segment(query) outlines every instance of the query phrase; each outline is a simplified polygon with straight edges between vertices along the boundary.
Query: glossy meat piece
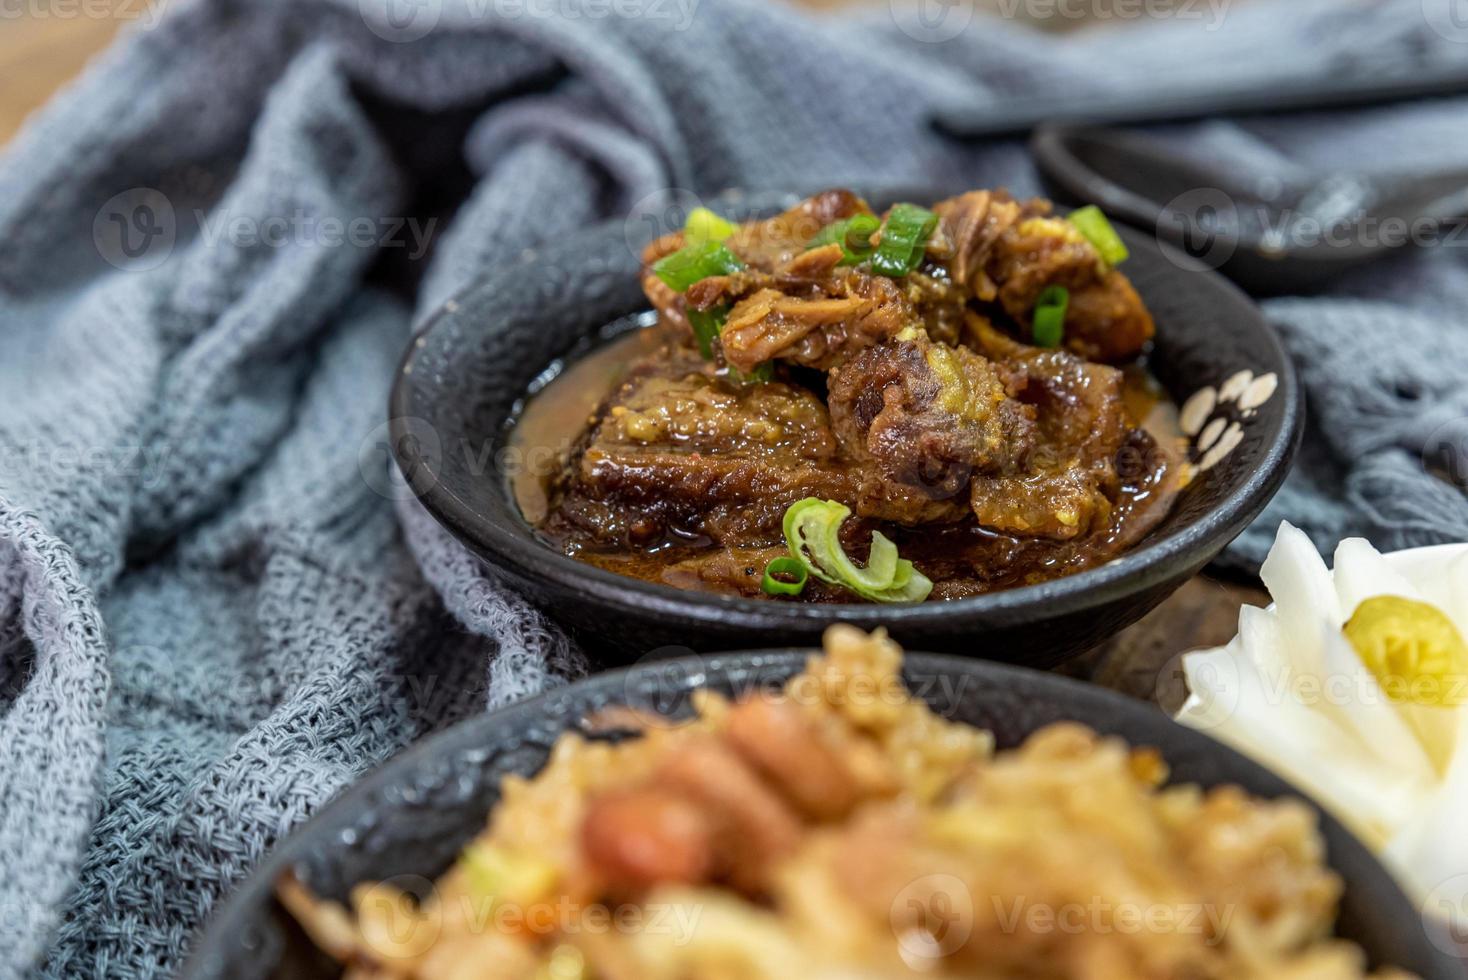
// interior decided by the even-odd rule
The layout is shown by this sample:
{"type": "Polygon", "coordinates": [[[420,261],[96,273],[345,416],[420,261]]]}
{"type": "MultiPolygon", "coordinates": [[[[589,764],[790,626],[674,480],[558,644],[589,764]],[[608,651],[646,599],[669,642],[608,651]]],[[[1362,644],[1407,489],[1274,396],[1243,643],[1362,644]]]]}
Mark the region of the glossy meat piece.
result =
{"type": "Polygon", "coordinates": [[[1118,363],[1138,356],[1155,334],[1155,322],[1128,278],[1114,269],[1096,283],[1071,293],[1066,322],[1066,348],[1082,357],[1107,363],[1118,363]]]}
{"type": "MultiPolygon", "coordinates": [[[[810,391],[779,382],[734,388],[686,363],[682,365],[656,364],[626,382],[602,413],[561,482],[552,511],[551,533],[603,546],[642,551],[662,544],[704,540],[730,547],[779,542],[785,509],[804,497],[846,501],[857,515],[908,524],[961,519],[968,507],[960,495],[936,500],[925,489],[895,483],[875,468],[861,467],[842,457],[825,406],[810,391]]],[[[741,571],[736,566],[713,573],[715,579],[741,571]]],[[[694,578],[705,579],[710,569],[689,569],[694,578]]]]}
{"type": "Polygon", "coordinates": [[[836,246],[833,253],[827,246],[802,253],[798,259],[774,272],[746,270],[726,275],[708,277],[691,286],[685,294],[687,307],[704,311],[719,306],[729,306],[753,294],[766,291],[777,292],[794,297],[818,298],[829,294],[833,287],[824,280],[835,274],[841,251],[836,246]]]}
{"type": "Polygon", "coordinates": [[[804,251],[772,271],[749,269],[725,275],[707,277],[692,285],[685,293],[686,306],[694,309],[705,310],[722,305],[730,305],[750,294],[765,290],[773,290],[793,296],[817,297],[836,288],[825,282],[828,277],[843,274],[837,268],[843,255],[840,245],[828,245],[804,251]]]}
{"type": "Polygon", "coordinates": [[[754,269],[772,271],[805,251],[811,240],[827,225],[860,213],[871,213],[870,208],[859,196],[846,189],[831,189],[804,200],[781,214],[769,219],[743,225],[725,243],[737,256],[754,269]]]}
{"type": "MultiPolygon", "coordinates": [[[[829,223],[863,213],[872,213],[862,198],[847,190],[832,189],[806,199],[784,212],[766,220],[742,224],[723,244],[755,272],[773,272],[805,253],[811,240],[829,223]]],[[[644,269],[649,269],[658,260],[688,245],[684,232],[678,231],[661,236],[645,246],[641,259],[644,269]]]]}
{"type": "Polygon", "coordinates": [[[1104,263],[1094,248],[1072,224],[1059,218],[1035,216],[1021,219],[996,242],[990,262],[992,276],[999,286],[997,297],[1006,312],[1020,322],[1027,322],[1041,292],[1049,286],[1062,286],[1073,292],[1099,281],[1105,273],[1104,263]]]}
{"type": "Polygon", "coordinates": [[[984,302],[992,301],[997,293],[997,287],[990,275],[990,267],[998,241],[1021,219],[1022,207],[1003,191],[976,190],[939,203],[933,208],[940,218],[943,233],[951,244],[952,253],[945,263],[954,282],[967,289],[973,297],[984,302]]]}
{"type": "Polygon", "coordinates": [[[601,412],[556,488],[550,532],[601,546],[643,551],[661,544],[705,540],[731,547],[779,542],[784,511],[794,502],[808,496],[845,501],[859,515],[908,524],[959,519],[968,510],[962,498],[935,500],[919,489],[893,483],[873,468],[854,465],[841,456],[825,404],[809,390],[778,382],[740,387],[724,384],[700,361],[685,352],[655,358],[623,384],[601,412]]]}
{"type": "Polygon", "coordinates": [[[686,344],[691,344],[693,340],[692,330],[687,319],[684,296],[667,285],[651,271],[652,264],[686,245],[684,233],[678,232],[660,237],[647,245],[643,251],[641,281],[642,289],[649,302],[658,313],[660,322],[670,333],[686,344]]]}
{"type": "Polygon", "coordinates": [[[983,353],[1022,375],[1024,382],[1018,398],[1035,409],[1037,437],[1022,471],[974,481],[972,492],[973,509],[982,526],[1020,536],[1036,536],[1066,540],[1107,525],[1111,512],[1111,505],[1119,486],[1115,461],[1129,430],[1122,395],[1123,374],[1114,368],[1088,362],[1065,351],[1031,348],[1002,335],[981,317],[970,317],[974,340],[983,353]]]}
{"type": "Polygon", "coordinates": [[[836,459],[837,446],[824,405],[809,391],[778,383],[732,388],[687,360],[655,364],[626,382],[602,413],[564,481],[558,508],[559,518],[582,536],[604,544],[642,550],[671,539],[705,536],[724,543],[745,541],[778,527],[785,507],[802,497],[848,495],[851,481],[836,459]]]}
{"type": "Polygon", "coordinates": [[[1115,363],[1137,357],[1156,330],[1151,316],[1123,273],[1107,267],[1091,244],[1066,220],[1046,216],[1029,216],[1020,221],[997,242],[991,266],[992,275],[1001,284],[997,296],[1004,309],[1019,323],[1028,324],[1040,293],[1051,284],[1066,287],[1071,295],[1065,323],[1065,348],[1085,358],[1115,363]]]}
{"type": "Polygon", "coordinates": [[[822,370],[830,370],[858,351],[897,335],[902,329],[919,323],[917,312],[892,280],[847,270],[806,295],[792,295],[767,287],[739,301],[729,312],[722,339],[723,357],[740,371],[749,371],[763,362],[776,359],[822,370]]]}
{"type": "Polygon", "coordinates": [[[971,503],[976,517],[982,527],[1017,536],[1030,536],[1061,540],[1072,539],[1105,522],[1110,516],[1110,501],[1084,472],[1074,469],[1062,469],[1058,471],[975,479],[971,489],[971,503]]]}
{"type": "Polygon", "coordinates": [[[1153,320],[1124,273],[1106,267],[1092,245],[1067,221],[1051,216],[1048,201],[1015,202],[1005,191],[972,191],[935,205],[952,252],[943,262],[952,281],[982,303],[998,300],[1009,315],[1022,324],[1028,324],[1038,295],[1049,285],[1065,286],[1070,292],[1070,306],[1066,320],[1065,345],[1070,351],[1093,361],[1120,362],[1137,356],[1156,331],[1153,320]]]}
{"type": "Polygon", "coordinates": [[[591,447],[631,446],[651,450],[665,448],[677,451],[734,453],[824,461],[835,456],[836,444],[829,427],[827,410],[818,397],[808,390],[778,382],[740,387],[720,384],[701,361],[683,359],[664,365],[656,365],[625,383],[604,414],[591,447]]]}
{"type": "Polygon", "coordinates": [[[761,584],[764,570],[771,560],[789,554],[782,539],[778,544],[749,547],[728,547],[701,551],[668,565],[661,575],[661,581],[673,587],[756,598],[762,595],[761,584]]]}
{"type": "Polygon", "coordinates": [[[961,495],[973,473],[1007,471],[1028,455],[1034,444],[1034,410],[1013,400],[999,371],[983,357],[966,348],[931,343],[922,331],[914,329],[895,341],[863,350],[846,364],[832,371],[828,381],[828,400],[833,427],[845,451],[854,459],[872,461],[886,477],[938,500],[961,495]]]}
{"type": "MultiPolygon", "coordinates": [[[[650,271],[653,263],[688,244],[682,231],[665,235],[646,245],[642,257],[644,291],[665,326],[689,343],[693,340],[686,314],[688,305],[701,309],[732,301],[763,288],[793,289],[806,288],[831,273],[840,257],[840,248],[808,250],[809,241],[831,222],[871,211],[863,200],[850,191],[835,189],[817,195],[768,220],[743,224],[724,244],[750,268],[747,272],[725,277],[714,277],[695,286],[686,296],[675,292],[650,271]]],[[[752,369],[757,361],[742,370],[752,369]]]]}

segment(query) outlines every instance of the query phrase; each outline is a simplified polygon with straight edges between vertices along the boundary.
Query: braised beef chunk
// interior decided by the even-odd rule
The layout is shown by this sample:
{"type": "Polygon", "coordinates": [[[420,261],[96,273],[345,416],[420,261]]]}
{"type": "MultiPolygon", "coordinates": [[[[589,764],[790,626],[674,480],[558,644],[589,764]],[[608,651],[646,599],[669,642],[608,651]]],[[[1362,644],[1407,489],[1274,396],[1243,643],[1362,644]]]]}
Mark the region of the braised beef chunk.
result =
{"type": "Polygon", "coordinates": [[[947,263],[953,282],[967,289],[972,297],[985,303],[997,299],[1005,311],[1018,322],[1027,324],[1040,293],[1050,285],[1064,286],[1070,291],[1070,307],[1066,320],[1066,348],[1088,359],[1116,363],[1136,357],[1155,333],[1153,320],[1125,275],[1107,267],[1096,250],[1068,221],[1051,216],[1048,202],[1034,201],[1021,204],[1002,192],[974,191],[935,205],[953,252],[947,263]]]}
{"type": "Polygon", "coordinates": [[[933,208],[942,221],[941,227],[951,244],[952,255],[947,264],[954,282],[969,289],[974,298],[986,302],[993,300],[998,290],[988,271],[1000,240],[1020,219],[1022,208],[1006,192],[981,190],[970,192],[940,203],[933,208]]]}
{"type": "MultiPolygon", "coordinates": [[[[1153,335],[1153,320],[1125,275],[1105,263],[1094,244],[1041,200],[1017,201],[1002,191],[974,191],[934,205],[929,232],[899,269],[871,257],[891,234],[900,242],[902,219],[876,215],[848,190],[816,195],[775,217],[738,226],[722,243],[736,258],[679,291],[652,273],[653,264],[690,244],[682,232],[653,241],[643,255],[645,292],[658,312],[665,347],[632,366],[597,410],[550,488],[550,516],[541,528],[569,553],[607,568],[688,588],[759,597],[765,565],[788,552],[782,525],[787,509],[808,496],[838,502],[852,513],[839,529],[843,549],[859,563],[879,531],[934,582],[934,597],[952,598],[1066,574],[1106,560],[1135,543],[1165,515],[1178,486],[1172,454],[1127,415],[1123,372],[1108,365],[1135,359],[1153,335]],[[1041,292],[1058,285],[1070,295],[1061,349],[1030,347],[1031,317],[1041,292]],[[844,237],[832,244],[811,243],[834,221],[844,237]],[[701,354],[691,324],[703,331],[701,354]]],[[[802,598],[812,601],[851,601],[851,593],[812,577],[802,598]]]]}
{"type": "Polygon", "coordinates": [[[1122,395],[1123,373],[1109,366],[1088,362],[1065,351],[1039,349],[1022,345],[1002,335],[981,317],[970,317],[970,328],[978,350],[1022,375],[1025,381],[1017,397],[1036,411],[1037,438],[1023,474],[1007,473],[997,479],[973,482],[973,509],[982,526],[1006,533],[1066,540],[1106,526],[1119,485],[1115,461],[1129,430],[1122,395]]]}
{"type": "Polygon", "coordinates": [[[916,311],[891,280],[849,270],[826,279],[817,289],[795,293],[766,288],[742,299],[731,308],[722,337],[723,357],[740,371],[749,371],[761,363],[775,359],[828,371],[856,352],[897,335],[903,328],[920,323],[916,311]]]}
{"type": "Polygon", "coordinates": [[[1110,363],[1119,363],[1135,357],[1153,337],[1156,324],[1129,280],[1123,275],[1113,270],[1096,283],[1071,293],[1067,318],[1067,349],[1087,359],[1110,363]]]}
{"type": "Polygon", "coordinates": [[[849,480],[837,457],[837,445],[824,404],[808,390],[778,382],[740,387],[724,385],[685,353],[647,364],[614,393],[565,476],[559,517],[582,537],[602,545],[645,548],[679,540],[706,538],[726,545],[759,538],[778,528],[786,506],[806,496],[839,497],[850,493],[849,480]]]}
{"type": "Polygon", "coordinates": [[[1011,399],[999,371],[987,360],[967,348],[931,343],[921,331],[913,330],[910,336],[864,350],[829,375],[828,401],[836,434],[850,458],[872,462],[886,477],[940,500],[960,495],[974,474],[1007,471],[1029,454],[1034,442],[1034,410],[1011,399]]]}
{"type": "Polygon", "coordinates": [[[834,189],[823,192],[803,201],[781,214],[767,220],[747,223],[725,242],[731,250],[753,268],[770,271],[806,250],[809,243],[827,225],[860,213],[870,213],[870,209],[862,199],[848,190],[834,189]]]}

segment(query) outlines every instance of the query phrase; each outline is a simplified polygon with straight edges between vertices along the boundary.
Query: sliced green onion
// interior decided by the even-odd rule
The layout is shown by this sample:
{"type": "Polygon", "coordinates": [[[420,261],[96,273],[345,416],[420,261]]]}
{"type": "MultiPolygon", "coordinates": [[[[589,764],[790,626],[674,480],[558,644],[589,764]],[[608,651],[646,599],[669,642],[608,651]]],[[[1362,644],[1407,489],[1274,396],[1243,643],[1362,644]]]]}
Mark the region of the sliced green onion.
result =
{"type": "Polygon", "coordinates": [[[768,595],[799,595],[803,590],[808,579],[808,572],[804,563],[793,557],[783,556],[771,560],[765,569],[761,585],[762,590],[768,595]],[[775,576],[788,576],[791,580],[782,579],[775,576]]]}
{"type": "Polygon", "coordinates": [[[1032,317],[1032,334],[1035,346],[1053,348],[1060,346],[1064,333],[1064,324],[1069,302],[1069,290],[1062,286],[1053,285],[1045,288],[1039,295],[1032,317]]]}
{"type": "Polygon", "coordinates": [[[730,380],[740,384],[763,383],[773,380],[774,374],[774,363],[766,360],[747,373],[742,372],[730,365],[726,368],[730,380]]]}
{"type": "MultiPolygon", "coordinates": [[[[704,360],[714,360],[713,342],[721,336],[727,319],[728,306],[719,305],[703,311],[690,308],[685,310],[699,351],[704,360]]],[[[737,384],[760,383],[772,380],[774,375],[773,363],[767,361],[757,366],[746,375],[730,365],[726,370],[729,379],[737,384]]]]}
{"type": "Polygon", "coordinates": [[[696,207],[689,213],[684,226],[685,239],[690,243],[723,242],[737,230],[737,226],[708,208],[696,207]]]}
{"type": "Polygon", "coordinates": [[[932,211],[911,204],[899,203],[890,209],[880,242],[872,259],[872,270],[881,275],[896,278],[907,276],[921,261],[926,243],[936,227],[938,218],[932,211]]]}
{"type": "Polygon", "coordinates": [[[839,242],[843,250],[843,257],[839,265],[855,265],[869,259],[875,251],[869,240],[881,225],[880,219],[874,215],[862,213],[827,225],[808,243],[807,250],[839,242]]]}
{"type": "Polygon", "coordinates": [[[681,293],[699,281],[713,276],[727,275],[745,268],[744,264],[725,246],[716,242],[700,242],[688,245],[658,260],[652,267],[654,274],[671,288],[681,293]]]}
{"type": "Polygon", "coordinates": [[[829,584],[847,589],[868,600],[878,602],[920,602],[930,594],[934,584],[907,560],[899,558],[895,544],[879,532],[874,532],[867,564],[864,568],[855,565],[845,553],[839,539],[839,527],[851,513],[849,508],[837,502],[807,498],[791,505],[784,516],[783,530],[791,555],[802,563],[810,574],[829,584]]]}
{"type": "Polygon", "coordinates": [[[1070,213],[1069,218],[1071,223],[1094,247],[1108,266],[1117,266],[1129,257],[1129,252],[1113,226],[1099,208],[1093,205],[1088,205],[1070,213]]]}
{"type": "Polygon", "coordinates": [[[712,343],[721,333],[728,311],[726,306],[717,306],[707,310],[687,309],[686,313],[701,356],[706,360],[712,360],[714,356],[712,343]]]}

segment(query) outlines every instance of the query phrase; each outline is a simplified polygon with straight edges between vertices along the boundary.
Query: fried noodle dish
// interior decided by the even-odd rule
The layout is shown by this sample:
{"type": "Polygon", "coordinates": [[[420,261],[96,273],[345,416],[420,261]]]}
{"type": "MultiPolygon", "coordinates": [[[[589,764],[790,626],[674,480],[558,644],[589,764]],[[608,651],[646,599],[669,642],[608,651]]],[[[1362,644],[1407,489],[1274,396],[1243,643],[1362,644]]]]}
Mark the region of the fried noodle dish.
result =
{"type": "Polygon", "coordinates": [[[780,689],[750,692],[735,702],[701,691],[694,720],[680,723],[640,715],[640,736],[614,742],[565,733],[538,776],[508,778],[486,828],[420,902],[387,883],[358,885],[347,906],[318,898],[292,876],[280,882],[279,897],[318,946],[343,965],[352,980],[686,980],[961,977],[995,980],[1220,980],[1230,978],[1337,980],[1365,976],[1360,948],[1330,936],[1342,883],[1326,866],[1314,812],[1297,800],[1255,800],[1236,787],[1165,786],[1167,771],[1158,754],[1068,723],[1041,729],[1016,749],[996,752],[989,733],[939,717],[901,685],[901,650],[883,635],[833,626],[821,655],[780,689]]]}
{"type": "MultiPolygon", "coordinates": [[[[651,242],[643,256],[643,287],[659,321],[595,401],[566,410],[557,434],[564,448],[554,474],[517,494],[526,513],[553,545],[574,557],[620,573],[689,589],[788,600],[902,602],[956,598],[1063,576],[1104,562],[1135,545],[1166,516],[1185,477],[1180,442],[1145,423],[1164,396],[1142,366],[1155,322],[1128,278],[1118,268],[1128,249],[1095,207],[1058,218],[1045,200],[1018,201],[1001,191],[973,191],[926,208],[898,203],[880,216],[852,192],[830,189],[770,219],[736,225],[705,209],[693,212],[684,230],[651,242]]],[[[555,382],[525,414],[553,412],[555,382]]]]}

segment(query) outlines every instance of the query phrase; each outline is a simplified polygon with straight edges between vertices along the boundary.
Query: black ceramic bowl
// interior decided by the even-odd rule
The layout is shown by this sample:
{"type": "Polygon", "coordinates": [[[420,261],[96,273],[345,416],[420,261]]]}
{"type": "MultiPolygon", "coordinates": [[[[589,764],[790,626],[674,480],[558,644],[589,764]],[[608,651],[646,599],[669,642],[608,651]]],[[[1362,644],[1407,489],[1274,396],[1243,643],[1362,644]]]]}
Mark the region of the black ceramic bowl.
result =
{"type": "MultiPolygon", "coordinates": [[[[281,844],[212,918],[184,973],[185,980],[249,980],[333,976],[333,969],[273,899],[274,882],[291,870],[322,896],[343,900],[354,883],[391,879],[402,888],[422,887],[445,870],[480,829],[498,797],[498,783],[507,774],[531,775],[542,766],[556,737],[599,708],[620,703],[675,716],[687,714],[687,694],[698,686],[729,693],[782,681],[802,669],[808,650],[729,654],[658,662],[596,676],[569,687],[466,722],[403,753],[344,794],[281,844]]],[[[904,681],[944,716],[993,731],[1000,748],[1016,746],[1037,729],[1059,720],[1075,720],[1135,745],[1161,748],[1175,781],[1211,786],[1234,783],[1263,798],[1298,794],[1284,781],[1209,737],[1177,725],[1156,708],[1109,691],[1053,675],[953,657],[911,654],[905,662],[904,681]]],[[[1328,815],[1320,814],[1329,865],[1346,881],[1337,933],[1360,944],[1375,964],[1390,963],[1413,971],[1426,980],[1462,977],[1432,943],[1415,908],[1365,848],[1328,815]]]]}
{"type": "MultiPolygon", "coordinates": [[[[1139,233],[1121,229],[1132,256],[1124,267],[1159,324],[1152,369],[1178,403],[1245,370],[1278,378],[1277,390],[1242,426],[1242,440],[1230,455],[1187,487],[1170,516],[1140,546],[1106,565],[1051,582],[961,600],[901,606],[866,604],[822,605],[736,598],[675,589],[614,574],[568,558],[544,543],[521,515],[508,490],[504,444],[522,399],[608,324],[647,307],[638,283],[638,253],[649,232],[619,222],[558,241],[483,279],[451,301],[428,322],[407,351],[390,400],[390,437],[394,454],[413,491],[445,528],[606,657],[630,659],[667,646],[700,650],[815,644],[825,626],[839,619],[868,629],[883,624],[905,645],[1047,667],[1089,648],[1135,621],[1208,563],[1259,513],[1285,478],[1301,430],[1302,392],[1287,354],[1255,305],[1232,285],[1186,256],[1139,233]]],[[[787,194],[732,193],[710,203],[722,213],[743,217],[777,211],[795,198],[787,194]]],[[[894,195],[868,194],[874,206],[883,207],[894,195]]]]}
{"type": "Polygon", "coordinates": [[[1322,288],[1330,282],[1409,244],[1409,237],[1375,234],[1372,228],[1413,228],[1413,239],[1433,234],[1468,209],[1463,171],[1407,176],[1357,174],[1350,177],[1368,184],[1347,192],[1359,195],[1362,214],[1329,231],[1308,225],[1309,213],[1298,203],[1302,188],[1258,188],[1247,175],[1207,166],[1166,150],[1150,137],[1133,131],[1050,123],[1036,130],[1029,147],[1050,192],[1062,201],[1095,203],[1112,215],[1193,255],[1257,295],[1296,295],[1322,288]]]}

